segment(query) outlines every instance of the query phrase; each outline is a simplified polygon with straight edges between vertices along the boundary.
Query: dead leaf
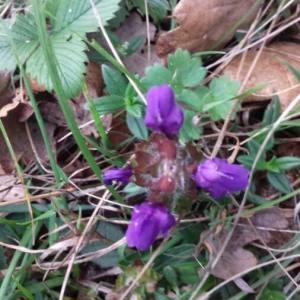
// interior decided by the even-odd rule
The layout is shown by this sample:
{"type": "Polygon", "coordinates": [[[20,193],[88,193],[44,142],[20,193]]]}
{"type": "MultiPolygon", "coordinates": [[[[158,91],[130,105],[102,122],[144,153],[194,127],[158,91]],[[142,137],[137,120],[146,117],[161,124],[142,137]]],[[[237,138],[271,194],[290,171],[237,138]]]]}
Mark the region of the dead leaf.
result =
{"type": "Polygon", "coordinates": [[[232,39],[237,28],[247,28],[254,18],[260,6],[260,1],[254,0],[246,0],[242,1],[238,0],[181,0],[177,5],[174,10],[173,16],[178,24],[178,27],[168,32],[161,34],[157,41],[156,50],[159,56],[163,57],[179,48],[183,48],[193,52],[220,48],[232,39]]]}
{"type": "MultiPolygon", "coordinates": [[[[255,241],[259,241],[263,240],[266,245],[273,247],[279,247],[292,237],[291,233],[284,232],[284,230],[293,229],[293,210],[287,209],[282,209],[277,207],[273,207],[256,213],[249,218],[253,226],[250,226],[249,222],[243,218],[235,229],[231,238],[220,259],[214,268],[209,272],[217,277],[225,280],[248,269],[253,267],[257,264],[257,260],[253,253],[243,248],[245,246],[255,241]]],[[[220,231],[214,232],[205,231],[201,235],[202,244],[206,246],[210,253],[210,261],[213,261],[223,246],[229,231],[225,229],[221,229],[220,231]]]]}
{"type": "MultiPolygon", "coordinates": [[[[300,94],[300,85],[293,73],[288,69],[288,64],[300,71],[300,45],[295,43],[279,42],[270,45],[263,50],[257,62],[249,80],[245,86],[245,90],[260,85],[265,85],[265,87],[254,94],[246,98],[245,101],[255,101],[272,99],[271,96],[278,95],[279,97],[282,109],[285,109],[294,98],[300,94]]],[[[228,75],[232,80],[238,80],[242,82],[245,78],[258,52],[254,49],[253,50],[249,50],[245,57],[239,56],[233,59],[224,70],[224,74],[228,75]],[[243,64],[239,67],[243,58],[243,64]],[[238,74],[238,69],[241,72],[238,74]]]]}
{"type": "MultiPolygon", "coordinates": [[[[143,76],[146,67],[160,61],[155,51],[153,44],[150,45],[150,59],[148,59],[147,40],[147,31],[146,22],[142,20],[141,16],[137,13],[133,11],[126,19],[122,24],[116,31],[117,36],[119,37],[122,42],[129,42],[132,38],[142,36],[143,40],[140,47],[131,55],[122,59],[128,70],[139,75],[143,76]]],[[[156,27],[151,23],[149,23],[149,31],[150,41],[153,43],[156,31],[156,27]]]]}
{"type": "Polygon", "coordinates": [[[13,97],[12,101],[4,105],[0,108],[0,118],[5,117],[7,116],[10,111],[14,110],[14,114],[16,114],[18,119],[18,121],[23,122],[27,120],[33,113],[33,110],[26,97],[22,90],[18,89],[17,88],[15,96],[13,97]]]}
{"type": "Polygon", "coordinates": [[[18,182],[19,180],[13,175],[0,175],[0,202],[8,202],[14,200],[23,199],[25,195],[25,193],[24,186],[18,182]]]}
{"type": "Polygon", "coordinates": [[[0,94],[1,94],[7,90],[9,82],[10,82],[11,74],[6,72],[2,72],[1,74],[0,72],[0,94]]]}
{"type": "MultiPolygon", "coordinates": [[[[33,150],[32,145],[29,140],[26,129],[25,124],[18,121],[18,117],[13,112],[8,114],[8,116],[2,119],[2,121],[6,130],[16,156],[19,161],[20,159],[22,163],[27,164],[36,160],[36,156],[33,150]]],[[[38,125],[32,122],[28,122],[29,129],[31,134],[32,142],[40,160],[45,163],[48,159],[48,156],[45,148],[44,143],[39,130],[38,125]]],[[[12,161],[2,136],[0,136],[0,164],[3,169],[6,173],[10,173],[14,169],[14,165],[12,161]]],[[[55,126],[48,123],[45,123],[46,127],[50,140],[53,140],[55,126]]],[[[52,144],[53,148],[54,148],[54,143],[52,144]]]]}
{"type": "MultiPolygon", "coordinates": [[[[81,128],[82,134],[87,135],[93,135],[96,137],[99,135],[91,119],[90,113],[87,107],[87,102],[85,97],[82,92],[81,94],[75,97],[72,101],[72,106],[77,124],[80,126],[85,126],[81,128]]],[[[102,78],[100,68],[98,64],[94,62],[89,62],[87,68],[87,72],[85,78],[87,88],[87,92],[90,99],[94,98],[99,97],[102,91],[102,78]]],[[[109,126],[110,122],[108,120],[108,124],[105,123],[103,124],[105,128],[109,126]]]]}

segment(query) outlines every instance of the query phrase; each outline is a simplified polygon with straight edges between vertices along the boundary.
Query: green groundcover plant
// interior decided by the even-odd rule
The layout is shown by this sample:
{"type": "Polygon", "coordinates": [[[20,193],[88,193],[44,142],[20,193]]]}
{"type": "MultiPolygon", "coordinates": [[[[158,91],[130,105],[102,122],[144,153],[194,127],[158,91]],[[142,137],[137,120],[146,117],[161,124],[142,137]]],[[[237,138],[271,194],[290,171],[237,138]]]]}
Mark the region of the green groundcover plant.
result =
{"type": "MultiPolygon", "coordinates": [[[[48,152],[51,172],[39,167],[37,172],[41,176],[53,175],[50,191],[61,192],[70,183],[81,191],[87,186],[76,186],[59,165],[54,157],[36,100],[28,83],[28,78],[34,79],[50,93],[55,95],[71,132],[73,146],[79,150],[93,176],[88,188],[100,188],[101,194],[96,203],[74,199],[73,192],[51,197],[51,203],[8,205],[2,209],[0,237],[2,245],[18,241],[12,248],[11,261],[7,258],[4,246],[0,248],[0,266],[4,274],[1,278],[0,299],[85,299],[102,299],[105,293],[112,297],[133,297],[127,299],[195,299],[197,295],[214,289],[221,282],[209,270],[213,249],[205,250],[196,246],[205,233],[220,228],[231,229],[239,203],[251,205],[247,215],[274,206],[299,193],[291,188],[287,172],[300,166],[300,158],[291,156],[278,156],[274,149],[277,144],[277,135],[287,130],[298,130],[299,124],[293,120],[286,120],[273,128],[281,114],[279,100],[275,96],[262,114],[260,128],[243,128],[238,121],[243,98],[259,88],[241,92],[240,83],[224,75],[217,76],[206,82],[208,72],[203,61],[213,58],[214,52],[192,54],[182,48],[167,56],[165,64],[157,63],[146,68],[143,77],[131,73],[107,49],[107,45],[92,39],[89,34],[101,31],[101,39],[107,35],[121,58],[134,52],[142,40],[134,38],[125,46],[112,33],[131,10],[137,11],[144,17],[148,15],[157,26],[177,1],[150,0],[146,11],[145,1],[97,0],[49,0],[41,1],[33,0],[23,12],[0,21],[0,71],[11,73],[16,82],[20,78],[24,83],[48,152]],[[93,59],[100,63],[104,85],[104,95],[87,101],[86,107],[93,119],[100,138],[83,136],[76,124],[69,101],[81,92],[85,95],[86,89],[84,82],[87,62],[93,59]],[[127,126],[130,138],[113,148],[101,118],[109,114],[127,126]],[[256,191],[260,183],[258,175],[265,174],[267,184],[276,191],[278,198],[267,201],[256,191]],[[219,136],[212,133],[212,126],[222,126],[226,122],[228,137],[218,149],[213,143],[219,136]],[[240,151],[231,157],[232,136],[242,139],[240,151]],[[101,273],[107,275],[92,286],[85,273],[91,273],[95,279],[101,273]],[[107,213],[100,213],[103,202],[109,208],[107,213]],[[35,271],[39,266],[46,269],[45,275],[35,271]],[[130,156],[121,151],[122,146],[128,147],[130,156]],[[101,155],[101,164],[95,158],[101,155]],[[105,288],[97,290],[98,284],[105,288]],[[201,270],[207,271],[207,278],[201,270]],[[73,236],[77,243],[72,244],[73,236]]],[[[281,289],[285,281],[277,275],[282,271],[267,265],[248,274],[246,279],[219,287],[213,299],[240,299],[260,287],[259,299],[285,299],[281,289]]],[[[32,190],[33,180],[29,177],[22,180],[28,192],[32,190]]],[[[253,250],[262,264],[272,258],[253,250]]],[[[24,171],[17,163],[17,174],[23,179],[24,171]]],[[[1,120],[1,132],[6,138],[6,132],[1,120]]],[[[88,191],[85,198],[91,199],[88,191]]]]}

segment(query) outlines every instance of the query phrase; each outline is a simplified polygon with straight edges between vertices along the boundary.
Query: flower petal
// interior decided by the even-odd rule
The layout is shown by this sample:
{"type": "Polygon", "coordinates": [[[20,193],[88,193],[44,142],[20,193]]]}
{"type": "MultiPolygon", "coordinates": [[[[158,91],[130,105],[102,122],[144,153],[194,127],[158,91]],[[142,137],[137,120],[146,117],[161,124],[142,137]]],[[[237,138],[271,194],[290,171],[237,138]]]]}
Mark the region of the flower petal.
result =
{"type": "Polygon", "coordinates": [[[103,174],[103,182],[106,184],[112,184],[113,181],[118,181],[124,184],[126,184],[129,182],[130,178],[133,174],[132,170],[130,167],[127,167],[123,168],[112,168],[104,171],[103,174]]]}
{"type": "Polygon", "coordinates": [[[207,159],[202,162],[198,165],[196,173],[194,179],[199,187],[203,188],[205,190],[214,198],[219,198],[231,192],[237,192],[245,189],[248,183],[249,171],[241,165],[235,164],[229,164],[226,160],[218,158],[212,159],[207,159]]]}
{"type": "Polygon", "coordinates": [[[153,243],[157,237],[166,235],[171,227],[175,225],[175,219],[165,206],[158,204],[147,202],[143,203],[135,206],[132,215],[132,217],[127,229],[126,234],[127,243],[129,247],[136,247],[137,249],[142,251],[148,249],[153,243]]]}
{"type": "Polygon", "coordinates": [[[144,121],[146,126],[158,132],[161,132],[169,136],[172,136],[177,134],[183,122],[183,113],[182,111],[175,101],[173,91],[168,85],[164,84],[163,85],[151,87],[148,92],[146,97],[147,99],[147,105],[145,117],[144,121]]]}

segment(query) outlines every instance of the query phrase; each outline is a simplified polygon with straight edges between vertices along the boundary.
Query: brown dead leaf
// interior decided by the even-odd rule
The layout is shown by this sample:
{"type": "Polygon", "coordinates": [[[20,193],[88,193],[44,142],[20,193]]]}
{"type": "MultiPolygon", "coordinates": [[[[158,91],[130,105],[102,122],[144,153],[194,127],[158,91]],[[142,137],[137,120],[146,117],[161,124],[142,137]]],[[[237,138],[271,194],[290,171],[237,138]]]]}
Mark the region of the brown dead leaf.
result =
{"type": "Polygon", "coordinates": [[[8,202],[14,200],[23,199],[25,195],[25,193],[24,186],[18,182],[19,180],[13,175],[0,175],[0,202],[8,202]]]}
{"type": "MultiPolygon", "coordinates": [[[[19,160],[25,164],[35,161],[36,157],[33,149],[28,137],[25,125],[24,123],[18,121],[18,116],[12,112],[8,114],[8,116],[1,119],[6,129],[7,133],[17,158],[19,160]]],[[[41,161],[44,162],[48,160],[48,156],[38,127],[34,122],[28,122],[28,124],[31,135],[33,145],[41,161]]],[[[14,165],[12,161],[2,136],[0,138],[0,164],[5,173],[10,173],[14,169],[14,165]]],[[[46,127],[50,140],[53,140],[53,137],[55,126],[48,123],[45,123],[46,127]]],[[[54,143],[53,146],[54,149],[54,143]]]]}
{"type": "MultiPolygon", "coordinates": [[[[271,96],[278,95],[279,97],[282,109],[285,109],[294,98],[300,94],[300,85],[296,78],[286,65],[288,64],[300,71],[300,45],[295,43],[282,42],[278,42],[270,45],[263,50],[257,62],[249,80],[245,86],[245,90],[260,85],[265,85],[265,87],[254,94],[246,98],[245,101],[255,101],[272,99],[271,96]]],[[[245,57],[239,56],[233,59],[224,70],[224,74],[228,75],[231,79],[238,80],[242,82],[245,78],[258,52],[254,49],[253,50],[249,50],[245,57]],[[243,62],[240,69],[241,60],[243,62]]]]}
{"type": "MultiPolygon", "coordinates": [[[[273,207],[256,213],[249,218],[253,226],[251,226],[247,220],[243,219],[241,221],[235,229],[233,234],[226,248],[217,264],[210,272],[215,276],[222,279],[227,279],[252,267],[253,267],[257,264],[257,260],[253,253],[243,248],[245,246],[252,242],[264,240],[264,245],[275,247],[280,247],[291,238],[292,234],[283,231],[289,229],[293,229],[293,210],[287,209],[282,209],[277,207],[273,207]]],[[[228,234],[228,230],[222,229],[221,231],[215,232],[210,232],[206,231],[201,234],[201,238],[202,242],[209,251],[211,256],[210,261],[213,261],[221,249],[228,234]]]]}
{"type": "Polygon", "coordinates": [[[22,90],[18,89],[16,90],[16,94],[13,98],[12,101],[0,107],[0,118],[5,117],[7,116],[10,111],[14,110],[14,114],[16,114],[18,119],[18,121],[23,122],[27,120],[33,113],[33,110],[22,90]]]}
{"type": "MultiPolygon", "coordinates": [[[[156,53],[153,45],[151,43],[150,50],[150,59],[148,59],[147,40],[147,31],[146,22],[144,22],[139,14],[134,12],[127,17],[125,21],[116,31],[117,36],[119,37],[122,42],[126,42],[135,37],[139,36],[143,37],[143,41],[140,47],[133,54],[129,56],[124,58],[123,61],[128,70],[134,73],[136,73],[142,76],[147,66],[148,66],[160,61],[156,53]]],[[[151,22],[149,25],[149,31],[150,41],[153,42],[155,36],[156,28],[151,22]]]]}
{"type": "Polygon", "coordinates": [[[260,6],[261,1],[253,0],[181,0],[174,9],[173,15],[178,25],[178,27],[168,32],[161,34],[157,41],[156,48],[158,55],[162,57],[178,48],[183,48],[193,52],[220,48],[232,39],[237,28],[246,28],[253,20],[260,6]]]}
{"type": "Polygon", "coordinates": [[[0,72],[0,94],[1,94],[7,90],[8,89],[8,85],[10,81],[11,75],[11,74],[6,72],[2,72],[1,74],[0,72]]]}
{"type": "MultiPolygon", "coordinates": [[[[93,135],[97,137],[98,133],[94,125],[91,121],[90,113],[86,106],[87,106],[87,102],[82,92],[81,94],[75,97],[72,101],[72,106],[77,123],[79,126],[83,126],[81,129],[82,134],[87,135],[93,135]]],[[[85,78],[87,88],[87,92],[90,99],[92,99],[100,96],[102,91],[102,79],[101,72],[100,68],[98,64],[90,61],[87,68],[87,72],[85,78]]],[[[111,121],[109,118],[105,117],[102,120],[102,121],[105,128],[109,126],[111,121]]]]}

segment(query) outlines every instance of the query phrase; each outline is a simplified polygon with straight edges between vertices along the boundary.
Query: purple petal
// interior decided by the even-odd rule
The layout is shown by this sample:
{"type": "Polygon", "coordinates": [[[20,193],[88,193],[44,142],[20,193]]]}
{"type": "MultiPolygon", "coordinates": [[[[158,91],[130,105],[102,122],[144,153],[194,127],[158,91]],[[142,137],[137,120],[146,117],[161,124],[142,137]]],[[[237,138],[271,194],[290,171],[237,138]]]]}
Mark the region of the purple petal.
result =
{"type": "Polygon", "coordinates": [[[127,168],[112,168],[104,171],[103,174],[103,182],[106,184],[112,184],[113,181],[117,181],[123,183],[123,184],[127,184],[129,182],[130,178],[133,174],[133,173],[130,167],[125,167],[127,168]]]}
{"type": "Polygon", "coordinates": [[[194,179],[199,187],[203,188],[205,190],[214,198],[219,198],[231,192],[237,192],[245,189],[248,183],[249,171],[241,165],[235,164],[230,164],[225,160],[217,158],[212,159],[207,159],[202,162],[198,165],[196,173],[194,179]]]}
{"type": "Polygon", "coordinates": [[[152,245],[156,238],[159,233],[159,229],[157,224],[149,220],[149,216],[141,216],[141,217],[135,220],[136,221],[131,221],[126,232],[126,237],[128,246],[131,247],[135,247],[139,250],[143,251],[147,249],[152,245]]]}
{"type": "Polygon", "coordinates": [[[175,103],[174,94],[172,90],[168,85],[164,84],[165,85],[151,87],[148,92],[146,97],[147,99],[147,107],[144,121],[145,121],[146,126],[158,132],[162,132],[169,136],[172,136],[177,134],[183,122],[183,113],[179,106],[175,103]]]}
{"type": "Polygon", "coordinates": [[[171,227],[175,225],[175,219],[165,206],[147,202],[143,203],[135,206],[133,210],[132,217],[127,229],[126,234],[127,243],[129,247],[135,247],[139,250],[145,250],[149,248],[153,243],[157,237],[166,235],[171,227]]]}

